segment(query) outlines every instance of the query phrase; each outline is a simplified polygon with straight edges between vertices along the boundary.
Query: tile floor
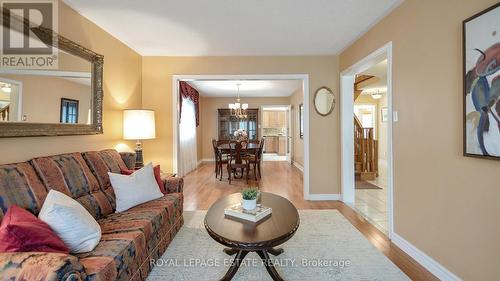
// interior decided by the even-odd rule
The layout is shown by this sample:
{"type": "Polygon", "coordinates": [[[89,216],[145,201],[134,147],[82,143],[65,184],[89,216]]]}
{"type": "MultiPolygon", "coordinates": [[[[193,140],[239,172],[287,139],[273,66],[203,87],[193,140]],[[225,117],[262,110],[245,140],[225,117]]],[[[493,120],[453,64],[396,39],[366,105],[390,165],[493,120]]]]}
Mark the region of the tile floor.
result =
{"type": "Polygon", "coordinates": [[[379,165],[379,176],[373,181],[368,181],[370,182],[382,188],[383,189],[355,189],[355,203],[354,208],[373,224],[382,231],[387,234],[388,232],[388,213],[387,202],[388,198],[387,187],[387,164],[380,160],[379,165]]]}
{"type": "Polygon", "coordinates": [[[287,160],[286,156],[280,156],[276,153],[264,153],[263,156],[263,161],[285,161],[287,160]]]}

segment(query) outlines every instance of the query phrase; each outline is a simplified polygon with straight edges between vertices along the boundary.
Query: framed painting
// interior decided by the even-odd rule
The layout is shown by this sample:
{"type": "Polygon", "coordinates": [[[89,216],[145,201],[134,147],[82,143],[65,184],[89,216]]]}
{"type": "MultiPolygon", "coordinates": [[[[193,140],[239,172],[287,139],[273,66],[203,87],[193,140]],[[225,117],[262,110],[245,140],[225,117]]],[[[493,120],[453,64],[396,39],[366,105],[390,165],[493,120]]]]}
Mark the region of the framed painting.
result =
{"type": "Polygon", "coordinates": [[[499,77],[500,71],[500,2],[493,6],[463,21],[463,147],[464,156],[477,157],[500,160],[500,81],[499,77]]]}

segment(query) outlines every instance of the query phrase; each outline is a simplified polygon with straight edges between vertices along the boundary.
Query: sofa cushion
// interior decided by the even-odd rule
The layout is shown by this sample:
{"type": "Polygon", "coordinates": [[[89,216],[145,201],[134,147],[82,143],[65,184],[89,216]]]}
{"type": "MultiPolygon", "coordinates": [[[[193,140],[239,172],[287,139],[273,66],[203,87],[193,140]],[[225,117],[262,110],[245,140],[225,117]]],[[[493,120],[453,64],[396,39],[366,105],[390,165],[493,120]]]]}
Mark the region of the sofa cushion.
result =
{"type": "Polygon", "coordinates": [[[0,280],[14,280],[18,281],[27,280],[60,281],[81,281],[86,280],[86,275],[82,265],[75,256],[59,253],[24,252],[19,253],[0,253],[0,280]]]}
{"type": "Polygon", "coordinates": [[[35,171],[29,163],[25,162],[21,163],[0,165],[0,221],[10,206],[15,205],[28,210],[32,213],[36,215],[40,210],[47,193],[47,191],[43,184],[38,177],[35,171]]]}
{"type": "MultiPolygon", "coordinates": [[[[143,233],[139,231],[128,231],[130,232],[112,233],[104,234],[100,242],[94,250],[87,253],[77,254],[80,262],[84,267],[87,275],[87,280],[130,280],[137,279],[136,275],[141,274],[140,269],[142,264],[146,262],[147,255],[145,238],[143,233]]],[[[144,272],[145,277],[148,272],[144,272]]]]}
{"type": "Polygon", "coordinates": [[[113,207],[113,209],[116,207],[115,196],[109,179],[108,172],[120,174],[122,170],[127,168],[120,155],[116,150],[110,149],[99,151],[84,152],[82,154],[88,165],[90,169],[95,176],[103,192],[104,191],[113,207]]]}
{"type": "Polygon", "coordinates": [[[104,193],[100,189],[98,182],[86,164],[85,161],[80,153],[72,153],[45,157],[35,158],[30,161],[47,189],[54,189],[67,195],[75,199],[86,208],[93,217],[97,219],[113,212],[112,206],[104,193]]]}
{"type": "Polygon", "coordinates": [[[183,197],[181,193],[174,193],[168,194],[158,199],[139,205],[124,212],[112,214],[98,221],[100,225],[103,234],[127,232],[130,231],[141,231],[145,236],[149,255],[157,251],[157,246],[171,233],[173,226],[182,218],[182,205],[183,197]]]}
{"type": "Polygon", "coordinates": [[[127,167],[129,169],[133,169],[135,168],[136,160],[136,153],[134,152],[119,152],[120,155],[123,161],[127,167]]]}

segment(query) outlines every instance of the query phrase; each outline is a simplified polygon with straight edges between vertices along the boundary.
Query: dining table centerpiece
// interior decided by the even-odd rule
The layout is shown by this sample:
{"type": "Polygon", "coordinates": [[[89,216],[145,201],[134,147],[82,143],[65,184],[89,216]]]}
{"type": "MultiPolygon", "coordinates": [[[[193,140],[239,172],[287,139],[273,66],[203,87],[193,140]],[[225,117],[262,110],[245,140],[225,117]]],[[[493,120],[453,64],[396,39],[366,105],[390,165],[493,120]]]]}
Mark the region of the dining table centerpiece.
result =
{"type": "Polygon", "coordinates": [[[248,133],[243,129],[239,129],[235,131],[234,134],[235,137],[237,142],[247,141],[248,139],[248,133]]]}

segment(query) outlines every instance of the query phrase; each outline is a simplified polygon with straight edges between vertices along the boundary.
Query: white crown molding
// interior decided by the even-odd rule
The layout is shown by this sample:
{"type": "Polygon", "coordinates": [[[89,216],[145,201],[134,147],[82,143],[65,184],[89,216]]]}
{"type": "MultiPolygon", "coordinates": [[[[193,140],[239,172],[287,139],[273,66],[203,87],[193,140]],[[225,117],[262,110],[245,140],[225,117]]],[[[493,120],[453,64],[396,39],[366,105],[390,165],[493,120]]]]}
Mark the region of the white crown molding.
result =
{"type": "Polygon", "coordinates": [[[421,265],[434,275],[441,280],[446,281],[461,281],[461,279],[432,258],[420,250],[412,244],[403,238],[399,235],[393,232],[391,236],[391,239],[393,243],[410,256],[421,265]]]}

